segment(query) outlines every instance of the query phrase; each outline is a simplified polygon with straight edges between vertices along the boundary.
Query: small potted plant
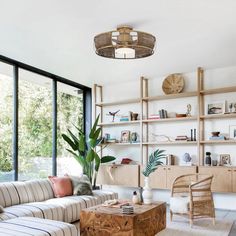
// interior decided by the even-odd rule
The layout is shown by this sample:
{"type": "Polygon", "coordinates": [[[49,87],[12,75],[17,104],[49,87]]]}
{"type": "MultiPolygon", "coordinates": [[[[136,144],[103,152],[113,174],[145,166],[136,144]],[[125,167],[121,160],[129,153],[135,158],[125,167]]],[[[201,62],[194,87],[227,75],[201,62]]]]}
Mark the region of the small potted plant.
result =
{"type": "Polygon", "coordinates": [[[150,155],[146,166],[142,172],[143,175],[145,176],[144,181],[145,184],[143,193],[142,194],[144,204],[151,204],[153,196],[152,191],[149,184],[149,175],[157,169],[159,165],[162,165],[163,163],[162,159],[167,157],[166,156],[165,154],[162,154],[166,151],[164,150],[160,150],[158,149],[155,151],[150,155]]]}

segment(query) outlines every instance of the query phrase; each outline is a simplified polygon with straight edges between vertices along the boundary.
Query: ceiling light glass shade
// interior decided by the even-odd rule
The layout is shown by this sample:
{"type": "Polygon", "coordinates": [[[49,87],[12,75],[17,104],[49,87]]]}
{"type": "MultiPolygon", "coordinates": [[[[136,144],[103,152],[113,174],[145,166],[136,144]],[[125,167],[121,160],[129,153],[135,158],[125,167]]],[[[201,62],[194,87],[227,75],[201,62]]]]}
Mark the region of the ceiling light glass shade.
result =
{"type": "Polygon", "coordinates": [[[135,31],[129,26],[120,26],[116,31],[112,31],[100,34],[94,37],[94,41],[96,52],[99,56],[110,58],[119,59],[131,59],[142,58],[150,56],[154,53],[154,49],[156,40],[154,36],[145,32],[135,31]]]}

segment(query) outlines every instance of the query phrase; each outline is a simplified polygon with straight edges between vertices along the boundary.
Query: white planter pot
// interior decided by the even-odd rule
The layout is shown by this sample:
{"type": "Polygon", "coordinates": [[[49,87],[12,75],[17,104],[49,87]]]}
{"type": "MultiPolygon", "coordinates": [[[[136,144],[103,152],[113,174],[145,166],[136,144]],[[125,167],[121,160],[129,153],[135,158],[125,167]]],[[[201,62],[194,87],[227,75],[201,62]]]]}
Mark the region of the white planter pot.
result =
{"type": "Polygon", "coordinates": [[[152,189],[150,188],[149,181],[149,177],[145,177],[144,180],[145,184],[143,194],[142,192],[143,200],[144,204],[151,204],[153,199],[152,189]]]}

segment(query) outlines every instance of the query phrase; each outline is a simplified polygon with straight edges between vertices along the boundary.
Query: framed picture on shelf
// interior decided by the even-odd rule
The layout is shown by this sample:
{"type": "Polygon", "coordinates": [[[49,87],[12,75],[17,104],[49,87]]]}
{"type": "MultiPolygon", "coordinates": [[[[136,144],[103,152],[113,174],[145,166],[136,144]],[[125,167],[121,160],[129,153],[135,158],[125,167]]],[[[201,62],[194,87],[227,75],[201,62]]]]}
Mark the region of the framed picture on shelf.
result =
{"type": "Polygon", "coordinates": [[[207,109],[206,113],[209,115],[216,114],[224,114],[225,112],[225,101],[219,101],[215,102],[212,102],[207,104],[207,109]]]}
{"type": "Polygon", "coordinates": [[[122,143],[126,143],[130,142],[130,131],[128,130],[123,130],[125,131],[121,131],[121,137],[120,142],[122,143]]]}
{"type": "Polygon", "coordinates": [[[236,139],[236,125],[230,125],[229,130],[229,138],[232,139],[236,139]]]}
{"type": "Polygon", "coordinates": [[[230,154],[220,154],[220,165],[223,166],[230,166],[231,165],[231,161],[230,154]]]}

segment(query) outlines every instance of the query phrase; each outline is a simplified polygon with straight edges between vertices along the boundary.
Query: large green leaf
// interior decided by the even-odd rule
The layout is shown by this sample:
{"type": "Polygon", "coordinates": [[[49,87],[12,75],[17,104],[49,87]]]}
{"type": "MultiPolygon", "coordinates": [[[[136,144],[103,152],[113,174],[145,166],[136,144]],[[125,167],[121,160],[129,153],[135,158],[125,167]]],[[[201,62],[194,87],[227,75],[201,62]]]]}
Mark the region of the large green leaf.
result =
{"type": "Polygon", "coordinates": [[[77,137],[68,129],[68,131],[70,135],[74,141],[74,142],[78,149],[79,144],[79,141],[77,137]]]}
{"type": "Polygon", "coordinates": [[[89,135],[89,138],[93,138],[96,130],[97,128],[98,123],[100,115],[101,114],[99,114],[96,119],[92,128],[89,135]]]}
{"type": "Polygon", "coordinates": [[[77,146],[76,145],[71,138],[66,135],[67,134],[62,134],[62,138],[67,142],[74,151],[77,150],[77,146]]]}
{"type": "Polygon", "coordinates": [[[85,138],[86,137],[82,134],[80,134],[79,137],[79,150],[82,152],[84,152],[86,147],[85,138]]]}
{"type": "Polygon", "coordinates": [[[93,149],[90,149],[86,157],[86,161],[88,162],[92,162],[93,161],[95,157],[95,153],[93,149]]]}
{"type": "Polygon", "coordinates": [[[98,171],[100,166],[101,160],[97,153],[96,152],[94,156],[95,158],[95,171],[97,172],[98,171]]]}
{"type": "Polygon", "coordinates": [[[112,161],[116,159],[114,156],[103,156],[101,159],[101,163],[106,163],[112,161]]]}

